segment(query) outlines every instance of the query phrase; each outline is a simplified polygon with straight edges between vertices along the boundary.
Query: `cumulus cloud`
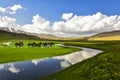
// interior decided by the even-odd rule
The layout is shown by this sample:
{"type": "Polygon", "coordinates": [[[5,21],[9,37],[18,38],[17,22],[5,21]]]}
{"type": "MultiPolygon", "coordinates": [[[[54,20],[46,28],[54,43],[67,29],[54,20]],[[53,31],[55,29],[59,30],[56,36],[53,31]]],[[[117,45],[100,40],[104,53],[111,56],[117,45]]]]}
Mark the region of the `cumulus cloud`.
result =
{"type": "Polygon", "coordinates": [[[73,13],[65,13],[62,15],[62,19],[66,20],[66,21],[70,19],[73,15],[73,13]]]}
{"type": "Polygon", "coordinates": [[[6,16],[1,17],[0,15],[0,27],[6,27],[19,28],[21,26],[16,23],[16,19],[14,18],[13,18],[6,16]]]}
{"type": "Polygon", "coordinates": [[[16,4],[10,7],[5,7],[7,8],[0,7],[0,12],[13,15],[14,14],[19,10],[24,9],[25,11],[25,8],[22,8],[24,7],[19,4],[16,4]]]}
{"type": "Polygon", "coordinates": [[[60,36],[74,37],[79,36],[90,35],[102,32],[117,30],[119,30],[120,28],[120,16],[115,15],[111,16],[108,16],[103,14],[99,12],[98,13],[91,15],[83,16],[73,15],[73,13],[70,13],[66,14],[68,13],[63,14],[62,18],[64,18],[62,19],[66,21],[61,21],[55,22],[51,25],[50,21],[48,21],[43,18],[37,14],[38,15],[33,16],[32,24],[28,24],[23,26],[22,28],[27,31],[31,32],[40,33],[48,33],[60,36]]]}
{"type": "Polygon", "coordinates": [[[0,7],[0,12],[5,13],[6,12],[6,8],[0,7]]]}
{"type": "Polygon", "coordinates": [[[16,4],[10,7],[7,8],[11,11],[8,12],[11,14],[15,14],[17,10],[23,9],[23,8],[20,4],[16,4]]]}
{"type": "Polygon", "coordinates": [[[22,27],[23,30],[28,32],[37,33],[49,33],[50,23],[50,21],[48,21],[43,18],[37,14],[38,15],[33,16],[32,23],[33,24],[27,24],[23,26],[22,27]]]}
{"type": "Polygon", "coordinates": [[[17,4],[13,5],[11,8],[10,6],[10,10],[15,11],[19,9],[23,9],[23,7],[21,6],[22,5],[17,4]]]}
{"type": "Polygon", "coordinates": [[[120,20],[119,16],[113,15],[115,16],[108,16],[103,14],[99,12],[93,15],[83,16],[79,16],[75,15],[70,19],[66,21],[62,21],[56,22],[54,23],[52,29],[53,27],[53,30],[57,32],[57,31],[60,32],[64,32],[62,33],[70,35],[72,34],[79,35],[77,36],[83,35],[87,35],[103,32],[115,30],[119,30],[120,28],[119,23],[120,25],[120,20]]]}

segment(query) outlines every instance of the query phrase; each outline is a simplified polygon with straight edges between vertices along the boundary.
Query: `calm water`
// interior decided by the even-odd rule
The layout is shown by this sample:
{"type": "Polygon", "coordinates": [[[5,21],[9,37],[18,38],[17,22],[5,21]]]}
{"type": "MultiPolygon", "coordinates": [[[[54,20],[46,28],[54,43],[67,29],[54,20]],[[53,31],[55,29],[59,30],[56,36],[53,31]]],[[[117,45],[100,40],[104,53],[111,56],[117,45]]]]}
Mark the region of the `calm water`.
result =
{"type": "MultiPolygon", "coordinates": [[[[37,80],[44,77],[59,71],[68,67],[85,59],[95,56],[97,54],[102,52],[103,51],[93,49],[85,48],[81,48],[84,50],[76,52],[62,56],[59,56],[50,58],[46,58],[38,60],[34,60],[21,62],[11,62],[13,63],[0,64],[0,80],[37,80]]],[[[68,46],[71,47],[73,46],[68,46]]],[[[78,46],[77,48],[79,48],[78,46]]]]}

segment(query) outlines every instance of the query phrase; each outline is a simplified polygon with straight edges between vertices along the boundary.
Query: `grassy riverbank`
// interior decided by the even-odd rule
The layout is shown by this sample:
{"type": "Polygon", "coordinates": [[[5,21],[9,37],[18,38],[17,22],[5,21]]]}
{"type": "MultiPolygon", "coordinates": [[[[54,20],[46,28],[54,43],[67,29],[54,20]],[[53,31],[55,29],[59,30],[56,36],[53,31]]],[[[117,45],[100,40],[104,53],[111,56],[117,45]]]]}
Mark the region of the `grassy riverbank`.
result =
{"type": "MultiPolygon", "coordinates": [[[[8,46],[4,46],[0,45],[0,63],[14,62],[19,61],[28,60],[40,58],[51,57],[56,56],[63,55],[73,52],[80,50],[81,49],[72,48],[60,47],[55,45],[49,48],[43,48],[45,47],[39,48],[28,48],[28,46],[26,46],[28,42],[34,42],[33,40],[29,40],[31,41],[27,40],[25,41],[24,39],[23,43],[24,41],[24,46],[20,48],[16,48],[14,44],[16,44],[14,43],[18,41],[13,41],[11,40],[12,43],[8,46]]],[[[4,41],[0,42],[0,43],[7,42],[9,41],[4,41]]],[[[39,42],[40,41],[35,41],[35,42],[39,42]]]]}
{"type": "Polygon", "coordinates": [[[67,44],[67,42],[64,44],[69,45],[80,46],[93,48],[103,50],[104,52],[92,58],[85,60],[82,62],[76,64],[66,69],[55,74],[49,76],[43,79],[44,80],[119,80],[120,78],[120,42],[118,41],[112,41],[106,42],[108,41],[104,42],[99,42],[95,41],[97,42],[68,42],[67,44]]]}

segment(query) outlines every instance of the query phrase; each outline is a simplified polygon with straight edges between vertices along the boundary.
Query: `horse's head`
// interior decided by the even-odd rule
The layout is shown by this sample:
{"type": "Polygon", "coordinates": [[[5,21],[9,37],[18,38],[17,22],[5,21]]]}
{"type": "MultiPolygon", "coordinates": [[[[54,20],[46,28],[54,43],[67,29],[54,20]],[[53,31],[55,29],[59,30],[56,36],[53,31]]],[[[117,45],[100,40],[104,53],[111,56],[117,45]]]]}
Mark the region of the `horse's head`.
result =
{"type": "Polygon", "coordinates": [[[23,44],[23,42],[20,42],[20,44],[23,44]]]}

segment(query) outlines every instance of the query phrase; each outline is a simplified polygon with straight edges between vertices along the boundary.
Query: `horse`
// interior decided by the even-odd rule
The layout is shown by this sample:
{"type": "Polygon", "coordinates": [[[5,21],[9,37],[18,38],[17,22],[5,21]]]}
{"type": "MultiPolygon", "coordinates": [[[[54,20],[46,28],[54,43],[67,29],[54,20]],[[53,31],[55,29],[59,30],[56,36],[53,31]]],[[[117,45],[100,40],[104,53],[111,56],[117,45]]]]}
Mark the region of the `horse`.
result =
{"type": "Polygon", "coordinates": [[[34,43],[29,43],[27,44],[29,48],[30,47],[41,47],[42,43],[43,42],[38,43],[32,42],[34,43]]]}
{"type": "Polygon", "coordinates": [[[33,43],[29,43],[27,44],[29,48],[30,47],[35,47],[37,45],[34,41],[33,43]]]}
{"type": "Polygon", "coordinates": [[[49,43],[50,47],[54,45],[54,42],[51,42],[49,43]]]}
{"type": "Polygon", "coordinates": [[[15,43],[15,46],[18,47],[22,47],[24,45],[23,42],[18,42],[20,43],[15,43]]]}
{"type": "Polygon", "coordinates": [[[43,46],[46,47],[50,47],[54,45],[54,43],[53,42],[49,42],[47,43],[43,43],[43,46]]]}
{"type": "Polygon", "coordinates": [[[11,42],[5,42],[7,43],[2,43],[2,46],[9,46],[11,42]]]}
{"type": "Polygon", "coordinates": [[[42,46],[42,42],[40,42],[35,46],[41,47],[42,46]]]}
{"type": "Polygon", "coordinates": [[[28,43],[27,46],[29,47],[33,47],[33,43],[28,43]]]}
{"type": "Polygon", "coordinates": [[[47,47],[47,43],[44,42],[43,45],[45,47],[47,47]]]}

